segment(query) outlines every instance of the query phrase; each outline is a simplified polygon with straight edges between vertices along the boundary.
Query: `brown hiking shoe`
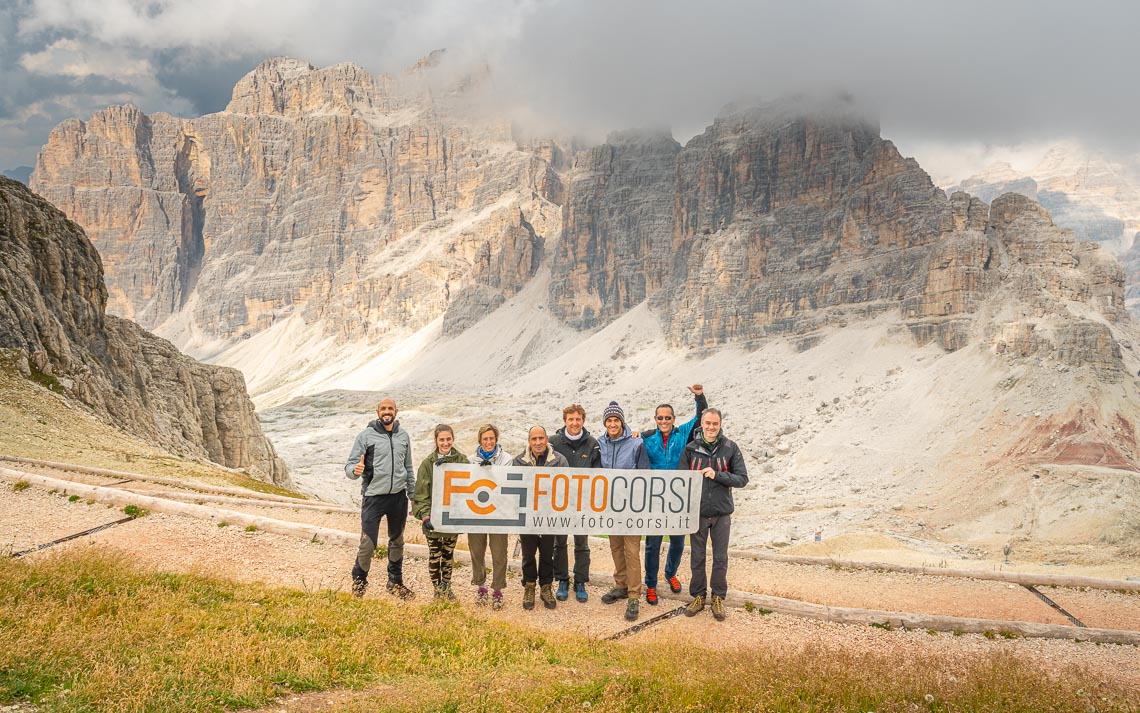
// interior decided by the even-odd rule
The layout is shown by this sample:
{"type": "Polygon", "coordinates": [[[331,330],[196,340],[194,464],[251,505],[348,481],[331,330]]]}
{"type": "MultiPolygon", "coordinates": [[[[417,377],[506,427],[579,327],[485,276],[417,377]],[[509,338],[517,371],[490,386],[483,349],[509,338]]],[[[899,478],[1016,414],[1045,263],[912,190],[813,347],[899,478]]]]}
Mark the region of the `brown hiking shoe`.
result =
{"type": "Polygon", "coordinates": [[[395,582],[389,581],[386,588],[389,593],[404,601],[409,601],[415,598],[415,592],[407,587],[401,582],[395,582]]]}
{"type": "Polygon", "coordinates": [[[713,595],[711,602],[711,607],[714,618],[718,621],[724,621],[726,617],[724,606],[724,601],[722,597],[715,595],[713,595]]]}
{"type": "Polygon", "coordinates": [[[557,602],[551,584],[545,584],[541,586],[540,597],[546,609],[553,609],[557,607],[557,602]]]}
{"type": "Polygon", "coordinates": [[[522,607],[526,610],[530,610],[534,609],[535,603],[535,592],[536,586],[534,582],[524,584],[525,587],[522,607]]]}
{"type": "Polygon", "coordinates": [[[699,613],[704,609],[705,604],[704,595],[698,595],[685,607],[685,615],[691,617],[699,613]]]}
{"type": "Polygon", "coordinates": [[[351,592],[354,597],[361,598],[365,595],[368,587],[368,582],[365,580],[354,579],[351,586],[351,592]]]}

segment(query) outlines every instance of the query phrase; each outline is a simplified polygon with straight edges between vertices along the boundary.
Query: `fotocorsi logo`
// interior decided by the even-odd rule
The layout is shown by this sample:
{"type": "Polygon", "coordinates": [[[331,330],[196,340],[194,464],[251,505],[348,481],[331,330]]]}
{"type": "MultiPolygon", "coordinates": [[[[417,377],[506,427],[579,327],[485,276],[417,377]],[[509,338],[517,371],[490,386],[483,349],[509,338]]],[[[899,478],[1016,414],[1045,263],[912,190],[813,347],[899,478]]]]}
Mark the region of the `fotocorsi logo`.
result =
{"type": "Polygon", "coordinates": [[[470,471],[447,471],[444,478],[443,503],[444,507],[450,507],[453,495],[470,495],[474,497],[465,499],[464,504],[473,512],[479,515],[489,515],[496,510],[496,506],[489,503],[493,491],[497,488],[497,484],[489,479],[481,479],[462,485],[455,481],[466,480],[470,478],[470,471]]]}
{"type": "MultiPolygon", "coordinates": [[[[527,488],[523,487],[499,486],[494,480],[483,478],[471,480],[471,470],[448,469],[444,471],[442,498],[442,522],[443,526],[502,525],[513,525],[526,526],[526,513],[521,511],[526,502],[527,488]]],[[[524,475],[520,473],[507,473],[508,482],[518,481],[520,486],[524,475]]]]}

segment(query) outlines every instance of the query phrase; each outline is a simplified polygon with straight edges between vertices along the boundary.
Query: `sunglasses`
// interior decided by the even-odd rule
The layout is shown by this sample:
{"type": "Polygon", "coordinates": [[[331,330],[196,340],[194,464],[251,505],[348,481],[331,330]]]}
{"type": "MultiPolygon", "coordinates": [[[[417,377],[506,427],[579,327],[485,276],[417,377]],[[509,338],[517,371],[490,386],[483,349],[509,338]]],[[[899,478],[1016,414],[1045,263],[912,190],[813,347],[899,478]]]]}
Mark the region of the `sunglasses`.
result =
{"type": "Polygon", "coordinates": [[[660,421],[664,421],[673,420],[674,416],[655,416],[655,420],[660,421]]]}

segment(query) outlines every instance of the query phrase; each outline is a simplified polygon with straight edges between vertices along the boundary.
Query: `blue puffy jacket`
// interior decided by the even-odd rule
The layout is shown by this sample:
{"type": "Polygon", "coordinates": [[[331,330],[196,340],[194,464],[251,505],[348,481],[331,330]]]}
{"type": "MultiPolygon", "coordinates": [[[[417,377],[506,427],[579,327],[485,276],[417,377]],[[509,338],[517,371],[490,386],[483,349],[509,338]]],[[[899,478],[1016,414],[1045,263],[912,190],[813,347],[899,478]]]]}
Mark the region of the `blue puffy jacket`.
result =
{"type": "Polygon", "coordinates": [[[647,457],[642,438],[633,437],[629,426],[623,424],[623,432],[621,436],[615,439],[611,440],[608,433],[604,433],[597,439],[601,458],[601,467],[619,469],[650,469],[650,463],[647,457]]]}
{"type": "Polygon", "coordinates": [[[696,415],[686,423],[675,425],[669,437],[667,444],[663,443],[661,433],[655,429],[641,433],[652,469],[663,470],[670,470],[677,469],[680,456],[685,446],[689,441],[692,430],[698,423],[703,412],[708,405],[706,397],[703,394],[696,396],[696,415]]]}

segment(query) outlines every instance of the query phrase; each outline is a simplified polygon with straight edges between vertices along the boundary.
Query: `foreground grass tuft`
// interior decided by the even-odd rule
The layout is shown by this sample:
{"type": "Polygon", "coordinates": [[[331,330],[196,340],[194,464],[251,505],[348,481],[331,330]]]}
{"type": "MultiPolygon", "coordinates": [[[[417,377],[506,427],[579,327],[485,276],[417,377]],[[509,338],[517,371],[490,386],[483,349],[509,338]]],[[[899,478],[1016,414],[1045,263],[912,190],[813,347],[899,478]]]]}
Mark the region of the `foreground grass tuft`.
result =
{"type": "Polygon", "coordinates": [[[551,710],[634,711],[659,708],[664,700],[670,710],[913,710],[1083,710],[1092,695],[1098,710],[1125,709],[1128,695],[1073,669],[1050,676],[1008,654],[980,655],[964,663],[813,647],[789,651],[732,642],[726,651],[697,649],[683,641],[606,643],[564,633],[550,635],[472,616],[461,607],[401,604],[328,592],[311,593],[190,576],[145,572],[107,550],[78,548],[34,561],[0,560],[0,704],[28,700],[46,711],[176,711],[229,710],[261,706],[282,695],[337,688],[364,691],[350,702],[323,710],[551,710]]]}

